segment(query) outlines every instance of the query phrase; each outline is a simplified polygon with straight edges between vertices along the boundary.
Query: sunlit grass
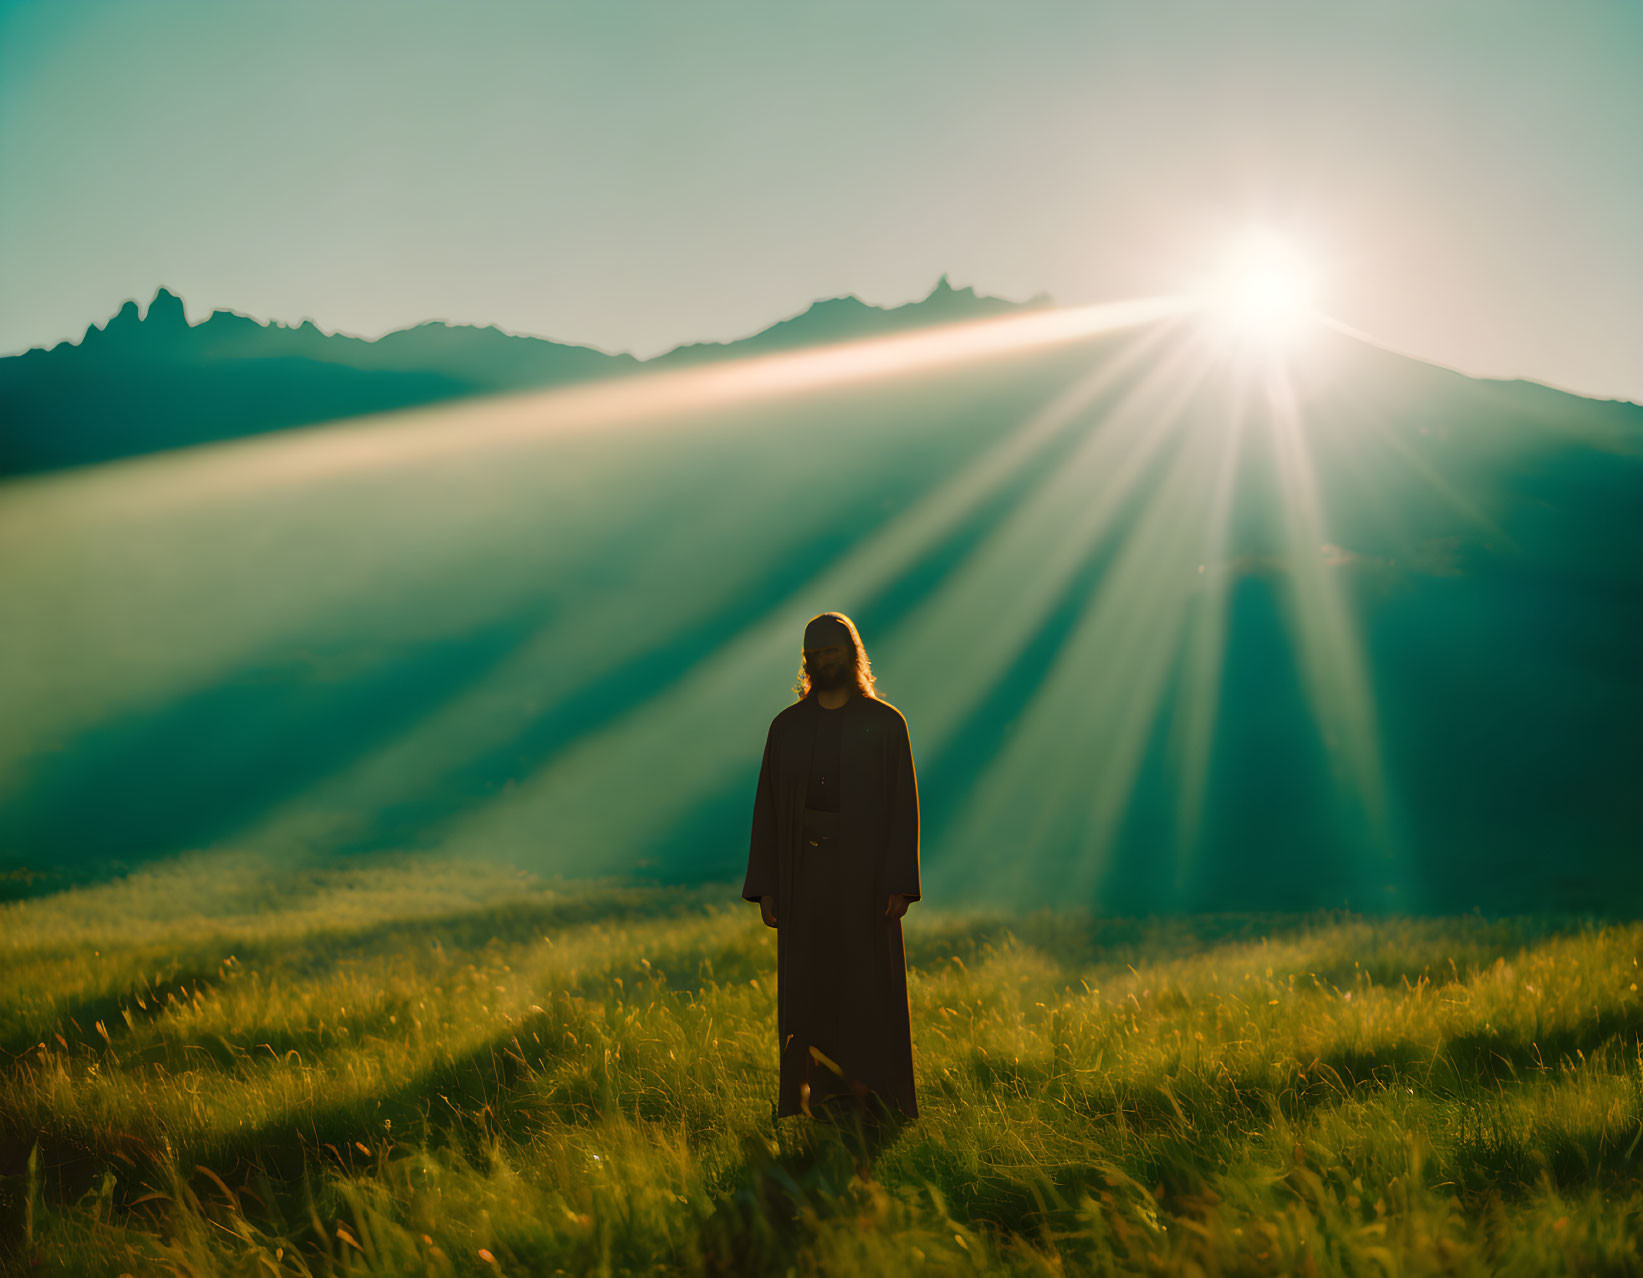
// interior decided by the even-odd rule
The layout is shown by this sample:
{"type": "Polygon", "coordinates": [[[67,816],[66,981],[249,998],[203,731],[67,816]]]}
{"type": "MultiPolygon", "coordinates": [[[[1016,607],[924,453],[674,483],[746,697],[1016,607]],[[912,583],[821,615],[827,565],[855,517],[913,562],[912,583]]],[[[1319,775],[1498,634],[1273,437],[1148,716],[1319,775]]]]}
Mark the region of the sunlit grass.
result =
{"type": "Polygon", "coordinates": [[[866,1181],[838,1133],[770,1117],[775,1086],[774,939],[728,886],[565,885],[483,865],[374,863],[300,874],[205,862],[0,908],[0,1244],[7,1261],[89,1272],[808,1272],[1460,1273],[1635,1272],[1643,1262],[1643,1002],[1637,988],[1643,924],[1597,926],[1581,919],[1370,919],[1345,913],[1099,920],[1076,914],[962,915],[916,906],[907,928],[921,1117],[879,1151],[866,1181]]]}

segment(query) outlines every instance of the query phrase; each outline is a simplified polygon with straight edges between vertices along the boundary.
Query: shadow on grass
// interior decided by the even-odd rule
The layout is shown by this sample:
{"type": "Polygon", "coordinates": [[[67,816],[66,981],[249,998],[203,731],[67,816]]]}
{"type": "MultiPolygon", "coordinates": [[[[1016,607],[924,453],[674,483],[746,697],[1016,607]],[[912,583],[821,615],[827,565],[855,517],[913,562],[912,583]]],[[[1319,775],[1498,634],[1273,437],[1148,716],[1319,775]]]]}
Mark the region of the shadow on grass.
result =
{"type": "MultiPolygon", "coordinates": [[[[622,1013],[660,1008],[665,999],[691,999],[710,981],[740,983],[760,968],[744,947],[733,941],[719,947],[660,950],[578,976],[575,985],[555,991],[506,1030],[370,1096],[317,1101],[300,1119],[259,1124],[199,1141],[169,1140],[180,1162],[207,1161],[234,1180],[260,1171],[275,1181],[296,1181],[314,1165],[353,1172],[371,1164],[381,1150],[406,1141],[454,1145],[470,1156],[479,1154],[498,1133],[522,1134],[548,1116],[576,1124],[617,1105],[643,1119],[667,1117],[667,1105],[654,1094],[619,1097],[608,1069],[579,1078],[575,1070],[584,1053],[566,1046],[596,1040],[622,1013]],[[545,1079],[558,1084],[548,1093],[535,1086],[545,1079]]],[[[106,1168],[117,1163],[134,1170],[156,1165],[159,1155],[144,1138],[85,1119],[55,1115],[44,1127],[28,1129],[17,1114],[0,1113],[0,1177],[20,1176],[37,1142],[39,1183],[58,1201],[73,1201],[90,1189],[106,1168]]],[[[127,1048],[92,1037],[84,1045],[102,1061],[121,1056],[114,1068],[179,1070],[207,1067],[255,1079],[258,1072],[295,1050],[300,1060],[312,1060],[340,1044],[358,1048],[359,1042],[315,1029],[267,1026],[254,1029],[245,1044],[232,1044],[219,1035],[181,1035],[127,1048]]],[[[386,1003],[371,1014],[369,1027],[384,1037],[407,1035],[410,1016],[386,1003]]],[[[134,1177],[122,1180],[117,1203],[157,1188],[134,1177]]],[[[523,909],[512,914],[538,924],[543,916],[523,909]]],[[[33,1068],[26,1054],[20,1067],[33,1068]]]]}
{"type": "Polygon", "coordinates": [[[48,1011],[0,1011],[0,1051],[15,1058],[61,1035],[67,1049],[104,1047],[104,1040],[95,1027],[101,1021],[115,1045],[139,1024],[149,1023],[178,1003],[204,994],[229,979],[223,962],[229,949],[242,969],[275,968],[284,978],[313,978],[346,962],[409,952],[458,953],[480,949],[493,942],[509,945],[525,944],[573,927],[677,918],[701,911],[706,894],[684,889],[665,894],[639,888],[619,887],[597,891],[496,905],[485,904],[436,914],[314,928],[297,935],[271,940],[212,937],[205,951],[170,959],[152,981],[146,977],[48,1011]]]}
{"type": "Polygon", "coordinates": [[[762,1134],[750,1133],[742,1138],[738,1164],[714,1186],[714,1208],[703,1224],[703,1259],[706,1272],[720,1274],[780,1271],[791,1259],[815,1223],[850,1211],[868,1201],[868,1186],[880,1155],[903,1137],[911,1122],[889,1107],[873,1103],[865,1110],[831,1109],[783,1120],[774,1150],[762,1134]]]}
{"type": "MultiPolygon", "coordinates": [[[[1207,1079],[1148,1080],[1110,1086],[1071,1087],[1065,1075],[1037,1062],[1002,1062],[977,1054],[969,1064],[978,1089],[1004,1088],[1066,1106],[1073,1130],[1121,1124],[1128,1136],[1124,1172],[1145,1186],[1160,1186],[1160,1203],[1195,1201],[1204,1192],[1206,1163],[1218,1149],[1278,1120],[1300,1125],[1313,1113],[1353,1097],[1368,1100],[1384,1092],[1406,1090],[1427,1100],[1497,1099],[1556,1076],[1608,1046],[1630,1053],[1643,1030],[1643,1009],[1625,1008],[1600,1011],[1589,1020],[1527,1036],[1466,1034],[1447,1039],[1436,1052],[1422,1045],[1395,1041],[1372,1048],[1331,1051],[1309,1062],[1290,1061],[1286,1078],[1249,1071],[1207,1079]]],[[[1497,1126],[1465,1137],[1436,1161],[1443,1177],[1474,1202],[1492,1193],[1511,1199],[1533,1188],[1548,1174],[1557,1186],[1637,1184],[1640,1176],[1622,1143],[1600,1131],[1509,1131],[1497,1126]]],[[[927,1170],[968,1215],[1019,1233],[1052,1224],[1086,1192],[1095,1195],[1110,1182],[1100,1161],[1071,1159],[1020,1173],[1017,1178],[980,1178],[937,1153],[927,1170]],[[1045,1203],[1062,1205],[1047,1214],[1045,1203]]]]}
{"type": "Polygon", "coordinates": [[[905,930],[909,968],[929,971],[957,959],[970,965],[1012,942],[1036,952],[1071,981],[1090,967],[1136,965],[1211,956],[1218,950],[1269,943],[1279,944],[1310,939],[1325,943],[1327,929],[1351,925],[1398,926],[1414,933],[1396,952],[1378,951],[1365,955],[1329,954],[1311,962],[1305,969],[1326,983],[1345,985],[1363,973],[1376,984],[1393,985],[1425,976],[1434,986],[1464,979],[1497,957],[1551,938],[1575,934],[1591,923],[1585,915],[1512,916],[1496,919],[1473,915],[1429,920],[1407,916],[1382,918],[1338,910],[1297,913],[1234,913],[1182,916],[1103,917],[1076,910],[1042,910],[1015,916],[960,916],[921,921],[905,930]]]}

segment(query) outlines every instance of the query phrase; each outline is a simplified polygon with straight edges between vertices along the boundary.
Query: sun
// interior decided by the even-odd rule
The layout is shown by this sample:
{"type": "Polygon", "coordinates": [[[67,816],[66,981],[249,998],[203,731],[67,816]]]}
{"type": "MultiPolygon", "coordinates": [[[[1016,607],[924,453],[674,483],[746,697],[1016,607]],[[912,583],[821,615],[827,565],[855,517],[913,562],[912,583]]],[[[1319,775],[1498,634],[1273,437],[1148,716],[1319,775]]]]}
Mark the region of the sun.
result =
{"type": "Polygon", "coordinates": [[[1234,334],[1252,340],[1275,341],[1293,336],[1314,314],[1314,272],[1301,251],[1277,237],[1263,234],[1248,237],[1233,248],[1211,283],[1205,299],[1215,316],[1234,334]]]}

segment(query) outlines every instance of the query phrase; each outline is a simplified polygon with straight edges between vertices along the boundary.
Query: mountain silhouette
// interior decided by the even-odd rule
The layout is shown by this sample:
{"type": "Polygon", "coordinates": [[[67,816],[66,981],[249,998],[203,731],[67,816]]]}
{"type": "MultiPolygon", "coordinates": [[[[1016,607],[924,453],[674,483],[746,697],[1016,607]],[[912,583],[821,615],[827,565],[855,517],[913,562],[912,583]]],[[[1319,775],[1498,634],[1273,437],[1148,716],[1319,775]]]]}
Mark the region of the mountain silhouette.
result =
{"type": "Polygon", "coordinates": [[[1043,294],[1022,303],[978,295],[969,287],[954,289],[945,273],[923,300],[894,308],[881,308],[861,301],[853,295],[817,301],[803,312],[748,337],[727,343],[697,343],[682,345],[650,361],[655,365],[668,365],[726,357],[768,353],[885,335],[893,332],[1048,306],[1051,300],[1043,294]]]}
{"type": "MultiPolygon", "coordinates": [[[[739,878],[763,734],[789,697],[805,619],[837,608],[861,628],[884,695],[907,715],[920,775],[927,898],[1142,911],[1263,908],[1636,910],[1643,906],[1643,408],[1515,382],[1474,379],[1330,332],[1294,354],[1285,371],[1209,353],[1184,325],[1161,323],[880,377],[609,419],[596,431],[493,432],[479,406],[441,443],[415,422],[288,432],[238,450],[184,450],[136,467],[92,467],[14,486],[0,505],[0,665],[28,676],[0,683],[0,864],[88,875],[191,851],[254,851],[283,862],[392,850],[507,856],[547,873],[739,878]]],[[[846,301],[820,304],[765,336],[774,347],[918,317],[846,301]]],[[[142,320],[125,308],[82,352],[191,340],[169,295],[142,320]]],[[[228,317],[220,330],[308,367],[338,339],[228,317]]],[[[501,333],[436,329],[399,338],[511,351],[501,333]]],[[[960,311],[973,304],[948,288],[931,297],[960,311]]]]}
{"type": "Polygon", "coordinates": [[[129,299],[105,326],[89,326],[83,339],[0,359],[0,476],[49,470],[475,395],[556,386],[679,364],[841,341],[1045,304],[1041,297],[1023,305],[952,288],[945,275],[926,299],[895,308],[877,308],[851,296],[817,302],[803,313],[736,342],[687,344],[650,360],[483,327],[429,322],[372,339],[324,333],[308,319],[293,328],[219,309],[199,325],[189,326],[181,299],[162,286],[142,315],[129,299]]]}

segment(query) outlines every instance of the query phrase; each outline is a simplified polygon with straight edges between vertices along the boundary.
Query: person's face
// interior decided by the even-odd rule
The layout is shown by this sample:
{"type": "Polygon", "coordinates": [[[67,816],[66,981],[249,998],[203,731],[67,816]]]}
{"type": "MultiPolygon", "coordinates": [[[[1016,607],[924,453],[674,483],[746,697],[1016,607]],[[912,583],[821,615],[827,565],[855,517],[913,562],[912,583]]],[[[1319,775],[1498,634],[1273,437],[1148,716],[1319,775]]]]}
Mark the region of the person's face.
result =
{"type": "Polygon", "coordinates": [[[844,686],[849,680],[853,653],[848,645],[836,643],[811,649],[805,649],[803,653],[805,667],[813,686],[821,690],[833,690],[844,686]]]}

